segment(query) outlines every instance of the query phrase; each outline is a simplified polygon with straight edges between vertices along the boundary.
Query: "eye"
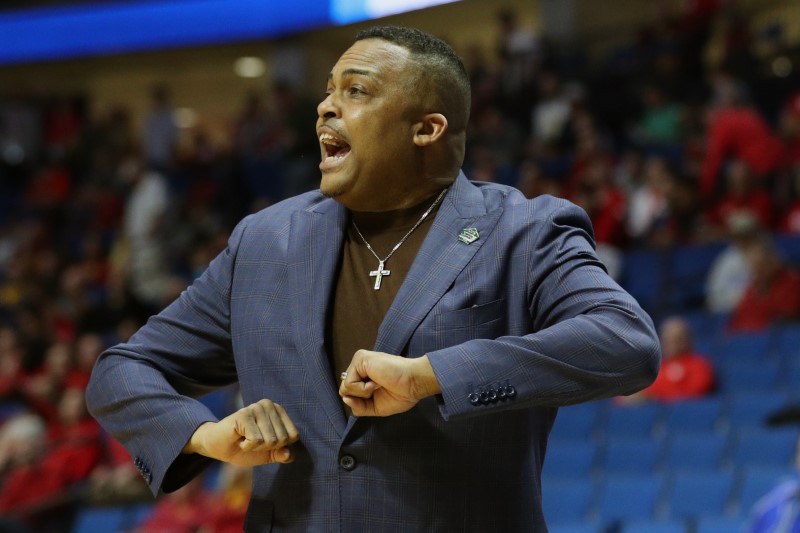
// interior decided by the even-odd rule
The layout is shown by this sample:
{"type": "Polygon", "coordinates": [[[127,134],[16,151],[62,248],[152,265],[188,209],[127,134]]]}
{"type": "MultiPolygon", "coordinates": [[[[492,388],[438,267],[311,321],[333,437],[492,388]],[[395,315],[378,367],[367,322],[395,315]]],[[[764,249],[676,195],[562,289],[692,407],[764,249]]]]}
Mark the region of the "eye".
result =
{"type": "Polygon", "coordinates": [[[357,96],[366,94],[364,88],[358,85],[353,85],[355,86],[350,86],[347,91],[348,95],[353,96],[357,96]]]}

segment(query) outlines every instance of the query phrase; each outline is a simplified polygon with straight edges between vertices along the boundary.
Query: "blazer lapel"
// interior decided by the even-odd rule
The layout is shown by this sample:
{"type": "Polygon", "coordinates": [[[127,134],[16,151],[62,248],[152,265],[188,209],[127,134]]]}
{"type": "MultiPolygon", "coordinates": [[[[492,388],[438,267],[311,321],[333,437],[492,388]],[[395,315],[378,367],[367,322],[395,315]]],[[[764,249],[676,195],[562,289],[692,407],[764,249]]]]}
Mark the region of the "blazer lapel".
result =
{"type": "Polygon", "coordinates": [[[415,329],[445,293],[459,274],[487,240],[489,235],[495,227],[502,211],[501,207],[487,214],[483,193],[467,179],[461,172],[448,192],[424,241],[401,287],[379,329],[374,350],[399,355],[407,355],[404,351],[415,329]],[[459,241],[459,236],[466,228],[476,228],[479,234],[478,239],[469,244],[459,241]]]}
{"type": "Polygon", "coordinates": [[[347,210],[340,204],[332,200],[323,200],[314,210],[295,212],[292,218],[288,249],[289,267],[289,285],[291,296],[291,318],[297,347],[306,368],[308,378],[311,382],[309,388],[314,390],[329,419],[340,435],[344,430],[346,419],[327,355],[324,342],[327,312],[333,288],[347,221],[347,210]]]}

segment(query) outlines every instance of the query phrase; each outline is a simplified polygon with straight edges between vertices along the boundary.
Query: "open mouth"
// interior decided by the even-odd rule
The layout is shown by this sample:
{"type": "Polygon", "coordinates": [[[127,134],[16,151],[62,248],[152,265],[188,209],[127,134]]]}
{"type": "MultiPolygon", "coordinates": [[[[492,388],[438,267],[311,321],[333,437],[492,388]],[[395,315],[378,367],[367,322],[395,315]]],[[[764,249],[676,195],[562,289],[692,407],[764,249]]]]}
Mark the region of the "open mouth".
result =
{"type": "Polygon", "coordinates": [[[334,164],[342,160],[350,153],[351,149],[350,145],[342,139],[326,132],[319,135],[319,139],[324,149],[324,158],[322,164],[327,166],[334,164]]]}

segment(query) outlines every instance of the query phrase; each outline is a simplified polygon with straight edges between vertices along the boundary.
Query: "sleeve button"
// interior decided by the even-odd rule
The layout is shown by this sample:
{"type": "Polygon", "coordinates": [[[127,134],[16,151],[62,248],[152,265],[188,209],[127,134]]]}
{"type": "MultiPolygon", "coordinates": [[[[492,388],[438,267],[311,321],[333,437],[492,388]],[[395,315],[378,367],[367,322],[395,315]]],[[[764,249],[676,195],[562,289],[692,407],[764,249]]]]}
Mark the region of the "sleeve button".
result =
{"type": "Polygon", "coordinates": [[[356,467],[356,462],[355,458],[351,455],[342,455],[339,460],[339,466],[343,469],[347,471],[353,471],[356,467]]]}

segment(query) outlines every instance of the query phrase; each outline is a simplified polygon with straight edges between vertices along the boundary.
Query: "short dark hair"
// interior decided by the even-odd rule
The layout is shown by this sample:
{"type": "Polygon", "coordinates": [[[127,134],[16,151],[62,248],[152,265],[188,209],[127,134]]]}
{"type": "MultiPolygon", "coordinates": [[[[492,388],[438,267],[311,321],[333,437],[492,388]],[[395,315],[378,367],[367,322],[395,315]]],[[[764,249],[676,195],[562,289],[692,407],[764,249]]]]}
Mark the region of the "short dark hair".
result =
{"type": "Polygon", "coordinates": [[[437,104],[442,107],[441,111],[448,119],[450,127],[454,133],[465,130],[468,121],[471,103],[471,92],[469,76],[461,59],[445,41],[415,28],[395,26],[377,26],[358,32],[355,41],[375,38],[390,42],[407,49],[418,63],[420,71],[414,81],[416,88],[424,84],[430,89],[429,93],[437,95],[437,104]]]}

